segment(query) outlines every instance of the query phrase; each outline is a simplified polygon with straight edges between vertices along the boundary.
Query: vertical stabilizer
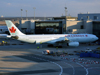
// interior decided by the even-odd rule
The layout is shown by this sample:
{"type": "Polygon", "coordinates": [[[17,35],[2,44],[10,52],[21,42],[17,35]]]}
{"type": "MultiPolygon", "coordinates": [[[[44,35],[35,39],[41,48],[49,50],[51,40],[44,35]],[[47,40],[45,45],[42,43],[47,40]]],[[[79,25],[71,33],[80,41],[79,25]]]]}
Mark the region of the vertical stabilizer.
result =
{"type": "Polygon", "coordinates": [[[11,36],[24,35],[26,35],[22,33],[13,23],[9,20],[5,20],[7,26],[11,36]]]}

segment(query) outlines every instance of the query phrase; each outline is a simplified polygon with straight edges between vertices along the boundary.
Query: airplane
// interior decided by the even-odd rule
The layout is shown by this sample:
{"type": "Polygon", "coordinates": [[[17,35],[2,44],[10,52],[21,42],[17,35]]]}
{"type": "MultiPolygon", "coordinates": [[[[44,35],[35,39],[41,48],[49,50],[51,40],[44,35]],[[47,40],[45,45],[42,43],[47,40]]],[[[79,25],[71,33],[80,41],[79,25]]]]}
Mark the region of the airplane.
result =
{"type": "Polygon", "coordinates": [[[48,34],[44,35],[27,35],[23,33],[9,20],[5,20],[6,23],[9,31],[10,33],[11,38],[16,39],[20,41],[31,43],[37,44],[46,43],[50,45],[54,45],[55,44],[59,45],[60,43],[60,45],[64,43],[68,44],[67,45],[67,46],[71,46],[75,47],[79,46],[79,43],[85,43],[90,42],[88,43],[93,42],[99,39],[98,38],[98,37],[92,34],[56,34],[46,35],[48,34]]]}

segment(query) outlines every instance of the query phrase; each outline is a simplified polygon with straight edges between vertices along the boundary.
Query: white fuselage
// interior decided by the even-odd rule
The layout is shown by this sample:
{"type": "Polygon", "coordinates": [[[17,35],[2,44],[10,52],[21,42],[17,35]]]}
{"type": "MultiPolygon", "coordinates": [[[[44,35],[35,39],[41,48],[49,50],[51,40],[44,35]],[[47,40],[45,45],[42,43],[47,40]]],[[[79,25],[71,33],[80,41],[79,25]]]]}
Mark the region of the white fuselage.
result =
{"type": "Polygon", "coordinates": [[[65,41],[67,39],[71,41],[80,42],[84,42],[82,43],[88,42],[92,42],[97,40],[99,38],[92,34],[59,34],[55,35],[51,34],[53,35],[24,35],[20,36],[22,35],[18,36],[19,37],[18,40],[31,43],[38,43],[36,44],[41,43],[50,43],[52,41],[65,41]]]}
{"type": "MultiPolygon", "coordinates": [[[[81,42],[85,43],[88,42],[92,42],[98,40],[98,37],[94,36],[96,35],[88,34],[61,34],[53,35],[55,34],[47,35],[26,35],[21,32],[10,20],[5,20],[6,23],[9,31],[10,33],[11,38],[19,40],[24,42],[33,43],[39,44],[40,43],[56,44],[68,43],[67,44],[68,46],[72,46],[76,47],[79,46],[80,41],[81,42]]],[[[8,35],[7,37],[9,37],[8,35]]]]}

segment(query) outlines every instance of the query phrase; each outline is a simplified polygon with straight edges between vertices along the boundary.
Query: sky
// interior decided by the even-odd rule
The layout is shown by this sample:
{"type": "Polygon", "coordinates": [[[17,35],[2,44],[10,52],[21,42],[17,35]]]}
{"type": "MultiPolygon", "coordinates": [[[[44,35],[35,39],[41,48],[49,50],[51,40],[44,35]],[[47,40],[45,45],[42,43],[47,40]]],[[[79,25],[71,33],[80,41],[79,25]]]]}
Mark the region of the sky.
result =
{"type": "Polygon", "coordinates": [[[21,15],[21,9],[23,9],[22,14],[23,18],[24,17],[26,16],[26,9],[27,11],[27,15],[29,17],[33,17],[34,15],[34,11],[33,7],[37,8],[35,10],[35,16],[38,17],[59,17],[63,15],[64,17],[65,13],[65,8],[64,8],[66,5],[67,9],[67,13],[68,17],[69,15],[73,17],[78,17],[76,16],[80,13],[88,13],[86,12],[93,13],[100,13],[100,0],[0,0],[0,16],[9,17],[20,17],[21,15]]]}

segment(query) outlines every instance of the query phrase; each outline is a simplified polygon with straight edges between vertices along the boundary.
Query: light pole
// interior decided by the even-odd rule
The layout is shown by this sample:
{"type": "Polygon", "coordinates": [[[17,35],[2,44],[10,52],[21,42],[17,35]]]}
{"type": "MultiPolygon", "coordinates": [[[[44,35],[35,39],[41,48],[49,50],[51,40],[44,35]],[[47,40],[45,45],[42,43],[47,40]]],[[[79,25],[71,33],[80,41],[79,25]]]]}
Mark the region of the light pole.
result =
{"type": "Polygon", "coordinates": [[[27,18],[27,13],[28,11],[26,9],[26,20],[27,18]]]}
{"type": "Polygon", "coordinates": [[[33,7],[34,11],[34,21],[35,19],[35,9],[37,8],[33,7]]]}
{"type": "Polygon", "coordinates": [[[67,7],[65,7],[65,16],[67,16],[67,7]]]}
{"type": "Polygon", "coordinates": [[[67,8],[65,4],[65,15],[66,23],[65,27],[67,31],[67,8]]]}
{"type": "Polygon", "coordinates": [[[23,9],[21,9],[21,21],[22,19],[22,13],[23,9]]]}

